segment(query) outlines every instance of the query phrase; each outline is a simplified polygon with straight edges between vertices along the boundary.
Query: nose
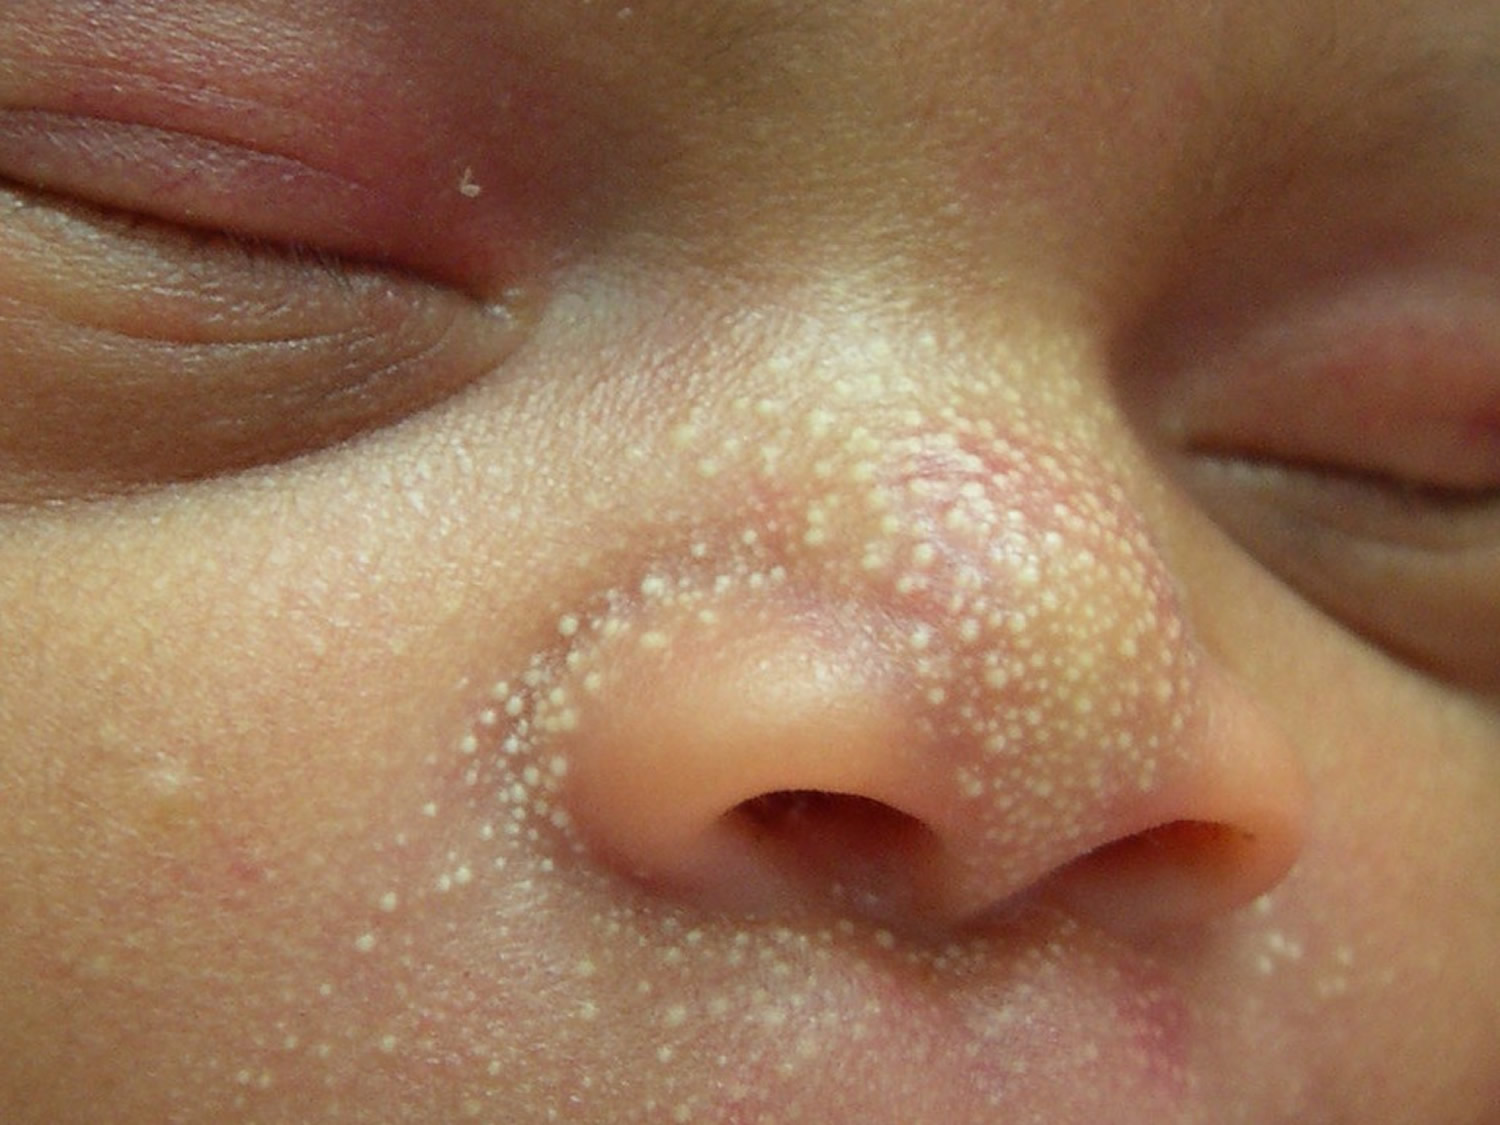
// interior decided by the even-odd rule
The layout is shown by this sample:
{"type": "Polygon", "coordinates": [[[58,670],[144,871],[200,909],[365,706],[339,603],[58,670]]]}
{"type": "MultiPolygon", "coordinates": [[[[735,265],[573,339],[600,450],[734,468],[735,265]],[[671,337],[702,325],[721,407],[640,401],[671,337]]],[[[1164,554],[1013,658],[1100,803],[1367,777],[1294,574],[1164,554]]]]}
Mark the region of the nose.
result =
{"type": "Polygon", "coordinates": [[[1301,844],[1302,790],[1292,751],[1243,690],[1193,639],[1166,567],[1124,491],[1092,452],[1031,430],[958,420],[865,430],[854,419],[818,418],[801,471],[747,470],[737,504],[690,527],[633,579],[562,622],[566,650],[548,673],[535,719],[556,754],[566,815],[594,860],[653,894],[708,910],[783,916],[835,911],[930,935],[995,923],[1030,903],[1048,904],[1118,932],[1195,924],[1257,897],[1285,875],[1301,844]]]}

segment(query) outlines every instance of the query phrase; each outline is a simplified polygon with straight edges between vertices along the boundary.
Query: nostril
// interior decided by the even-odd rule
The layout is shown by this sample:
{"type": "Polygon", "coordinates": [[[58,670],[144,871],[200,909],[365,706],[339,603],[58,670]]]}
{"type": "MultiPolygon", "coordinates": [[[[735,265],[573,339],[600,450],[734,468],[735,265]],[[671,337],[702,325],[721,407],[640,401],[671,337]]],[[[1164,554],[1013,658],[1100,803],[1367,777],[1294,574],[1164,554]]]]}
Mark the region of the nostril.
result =
{"type": "Polygon", "coordinates": [[[1239,903],[1241,889],[1259,887],[1266,853],[1256,835],[1234,824],[1193,820],[1177,820],[1156,825],[1101,846],[1076,859],[1049,878],[1048,896],[1071,910],[1118,932],[1197,923],[1239,903]]]}
{"type": "Polygon", "coordinates": [[[929,893],[927,873],[934,871],[944,850],[937,834],[921,820],[886,803],[858,794],[810,789],[768,791],[740,803],[727,812],[721,822],[759,862],[774,869],[784,884],[795,889],[798,897],[816,896],[876,918],[893,919],[921,911],[929,893]]]}
{"type": "Polygon", "coordinates": [[[804,867],[831,871],[898,867],[939,846],[935,833],[915,817],[881,801],[856,794],[805,789],[771,791],[741,802],[726,815],[731,824],[749,844],[804,867]]]}
{"type": "Polygon", "coordinates": [[[1254,846],[1254,837],[1243,830],[1224,824],[1190,820],[1179,820],[1158,825],[1100,847],[1074,863],[1092,869],[1095,877],[1111,881],[1148,879],[1161,880],[1163,867],[1170,870],[1176,879],[1215,880],[1230,874],[1254,846]]]}
{"type": "Polygon", "coordinates": [[[860,851],[899,848],[913,837],[930,837],[931,833],[919,820],[881,801],[855,794],[806,789],[770,791],[740,803],[729,814],[749,831],[782,837],[792,842],[841,851],[846,849],[860,851]]]}

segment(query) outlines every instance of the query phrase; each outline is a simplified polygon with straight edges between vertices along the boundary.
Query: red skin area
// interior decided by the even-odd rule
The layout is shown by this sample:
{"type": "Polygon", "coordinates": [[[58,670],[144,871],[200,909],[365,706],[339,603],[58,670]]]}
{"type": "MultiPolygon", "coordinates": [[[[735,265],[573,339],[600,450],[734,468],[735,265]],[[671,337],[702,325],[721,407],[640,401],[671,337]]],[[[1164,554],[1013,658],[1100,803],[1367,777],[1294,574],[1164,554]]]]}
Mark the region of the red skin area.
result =
{"type": "Polygon", "coordinates": [[[12,174],[24,181],[38,172],[40,133],[71,130],[46,186],[179,223],[315,247],[319,251],[394,265],[494,296],[519,279],[532,279],[561,250],[556,233],[567,225],[566,205],[597,188],[602,90],[572,78],[566,65],[543,61],[471,24],[432,22],[416,11],[390,11],[336,38],[322,31],[315,6],[269,41],[242,10],[175,12],[171,5],[101,5],[90,20],[71,9],[23,13],[6,28],[21,66],[8,77],[0,145],[12,174]]]}

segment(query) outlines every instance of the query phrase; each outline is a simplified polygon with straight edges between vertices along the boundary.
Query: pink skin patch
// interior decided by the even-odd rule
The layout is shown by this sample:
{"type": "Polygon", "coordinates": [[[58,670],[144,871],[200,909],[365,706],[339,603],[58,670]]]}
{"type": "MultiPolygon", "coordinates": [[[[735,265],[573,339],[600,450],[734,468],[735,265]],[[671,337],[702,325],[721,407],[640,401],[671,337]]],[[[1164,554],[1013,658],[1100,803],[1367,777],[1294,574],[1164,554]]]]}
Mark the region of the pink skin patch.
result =
{"type": "Polygon", "coordinates": [[[295,15],[249,24],[139,5],[109,5],[82,21],[72,7],[11,22],[12,55],[34,62],[0,80],[0,171],[19,183],[173,223],[400,267],[491,297],[553,264],[563,238],[564,212],[597,177],[592,86],[551,73],[486,32],[414,15],[373,22],[342,42],[297,26],[295,15]]]}

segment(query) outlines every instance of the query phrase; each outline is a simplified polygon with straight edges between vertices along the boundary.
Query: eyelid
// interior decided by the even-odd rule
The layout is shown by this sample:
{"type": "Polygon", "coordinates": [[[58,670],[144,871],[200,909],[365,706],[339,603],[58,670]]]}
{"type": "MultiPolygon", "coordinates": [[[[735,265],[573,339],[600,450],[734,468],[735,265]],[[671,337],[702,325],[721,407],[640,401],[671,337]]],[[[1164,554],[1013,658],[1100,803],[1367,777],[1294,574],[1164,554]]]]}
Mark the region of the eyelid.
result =
{"type": "Polygon", "coordinates": [[[1500,499],[1480,500],[1456,512],[1421,503],[1402,511],[1398,491],[1275,465],[1196,459],[1187,464],[1184,480],[1200,506],[1247,552],[1324,613],[1422,671],[1494,696],[1500,689],[1500,509],[1500,499]]]}
{"type": "Polygon", "coordinates": [[[154,126],[32,109],[0,109],[0,176],[17,184],[180,225],[288,243],[314,243],[350,257],[380,258],[392,248],[363,231],[360,221],[377,203],[370,187],[346,176],[310,165],[293,157],[154,126]]]}
{"type": "Polygon", "coordinates": [[[1299,305],[1265,318],[1253,331],[1223,344],[1201,341],[1173,359],[1152,390],[1158,427],[1175,447],[1192,453],[1281,462],[1298,468],[1320,467],[1371,483],[1381,480],[1458,495],[1500,488],[1500,281],[1466,271],[1440,271],[1429,276],[1388,278],[1348,286],[1332,297],[1299,297],[1299,305]]]}
{"type": "Polygon", "coordinates": [[[1217,509],[1229,510],[1254,504],[1287,528],[1337,537],[1349,543],[1380,544],[1385,548],[1436,557],[1461,555],[1472,550],[1491,551],[1500,539],[1500,486],[1482,490],[1435,489],[1400,480],[1350,472],[1336,466],[1302,464],[1257,457],[1193,453],[1183,468],[1198,496],[1213,499],[1217,509]]]}
{"type": "Polygon", "coordinates": [[[1403,254],[1342,257],[1313,271],[1248,270],[1251,283],[1218,266],[1205,283],[1180,291],[1119,350],[1121,400],[1195,505],[1251,557],[1328,618],[1416,670],[1464,688],[1500,692],[1500,306],[1500,262],[1486,245],[1447,238],[1403,244],[1403,254]]]}
{"type": "Polygon", "coordinates": [[[621,153],[621,102],[565,50],[539,45],[528,4],[502,6],[482,20],[435,20],[422,4],[180,5],[122,2],[90,5],[87,19],[60,4],[0,5],[0,178],[183,225],[219,230],[402,268],[484,298],[564,261],[618,192],[602,181],[621,153]]]}
{"type": "Polygon", "coordinates": [[[272,463],[333,445],[421,410],[500,368],[525,338],[529,320],[522,306],[485,306],[454,290],[389,270],[321,261],[285,251],[0,192],[0,500],[0,504],[109,493],[172,481],[198,480],[272,463]]]}

